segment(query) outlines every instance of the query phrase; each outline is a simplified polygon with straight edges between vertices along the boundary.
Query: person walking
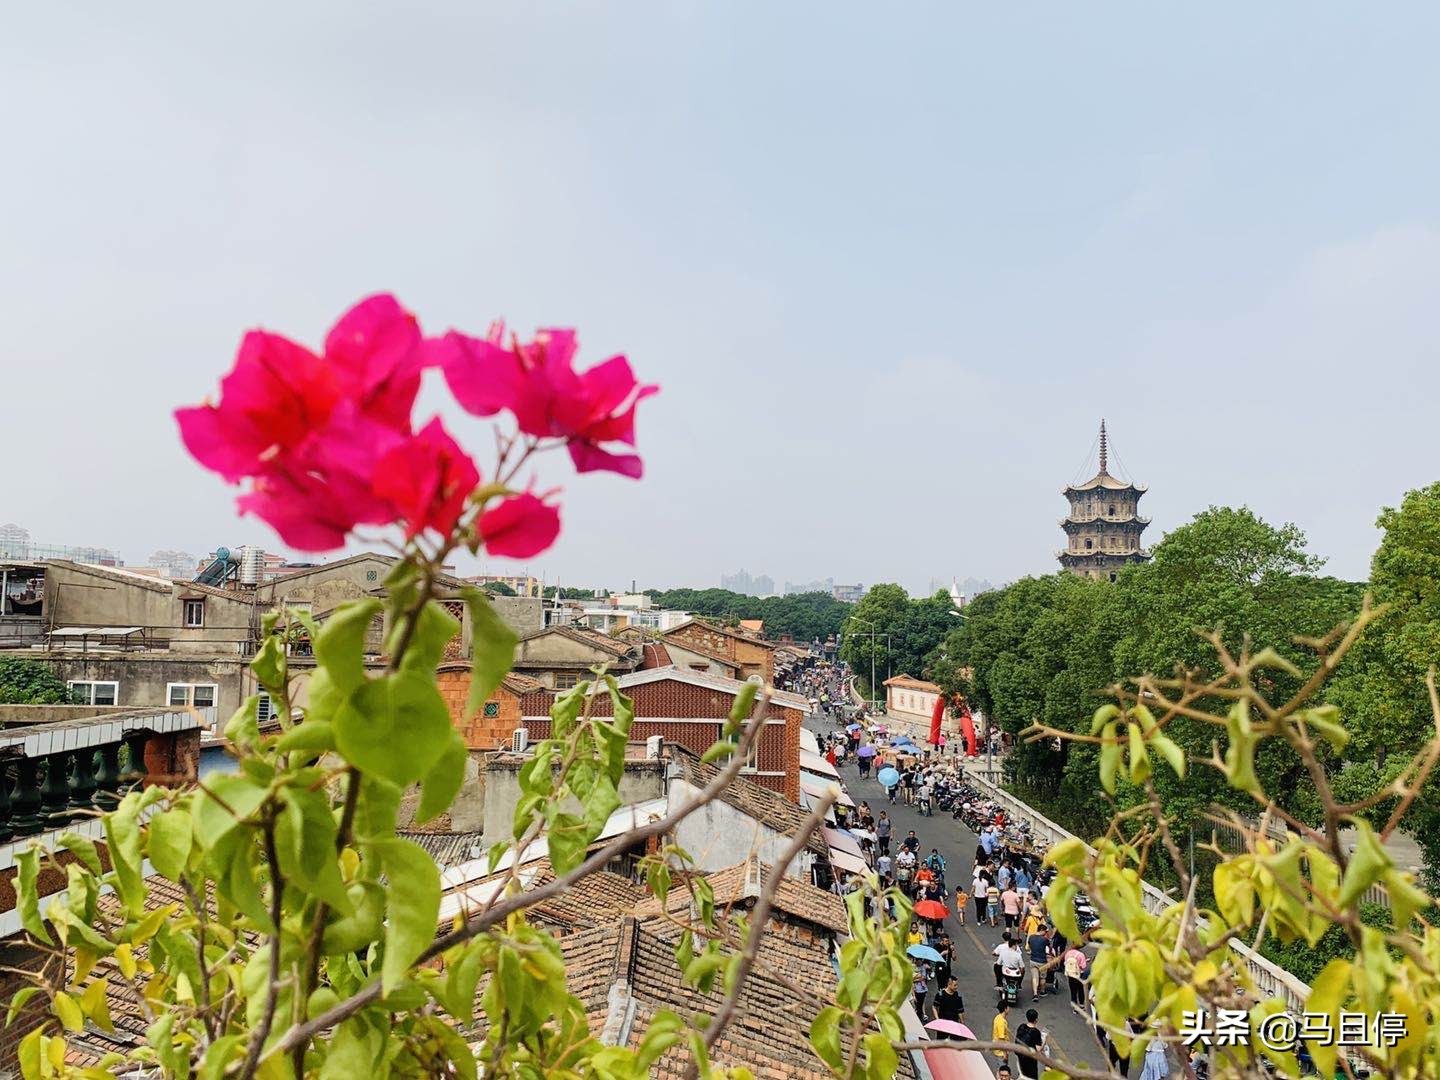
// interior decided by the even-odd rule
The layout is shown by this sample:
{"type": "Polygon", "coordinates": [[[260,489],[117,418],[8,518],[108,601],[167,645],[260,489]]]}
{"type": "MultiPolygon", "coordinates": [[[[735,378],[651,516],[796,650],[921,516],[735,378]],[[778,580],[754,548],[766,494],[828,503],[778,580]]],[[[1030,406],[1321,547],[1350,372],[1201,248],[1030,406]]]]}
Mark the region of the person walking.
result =
{"type": "Polygon", "coordinates": [[[1160,1039],[1154,1039],[1148,1044],[1144,1058],[1144,1064],[1139,1080],[1167,1080],[1170,1074],[1168,1057],[1164,1041],[1160,1039]]]}
{"type": "MultiPolygon", "coordinates": [[[[1038,1025],[1038,1011],[1032,1008],[1026,1011],[1024,1022],[1017,1026],[1015,1033],[1015,1041],[1034,1051],[1039,1051],[1044,1042],[1044,1036],[1038,1025]]],[[[1031,1056],[1017,1053],[1020,1076],[1037,1080],[1040,1075],[1039,1062],[1031,1056]]]]}
{"type": "Polygon", "coordinates": [[[1045,970],[1050,960],[1049,949],[1049,938],[1038,928],[1026,938],[1032,974],[1032,1002],[1042,996],[1045,970]]]}
{"type": "Polygon", "coordinates": [[[892,824],[886,811],[882,809],[875,824],[878,850],[883,855],[889,855],[892,824]]]}
{"type": "Polygon", "coordinates": [[[970,899],[970,895],[966,892],[963,884],[957,884],[955,889],[954,902],[954,912],[957,923],[961,926],[966,926],[966,911],[970,899]]]}
{"type": "Polygon", "coordinates": [[[1083,979],[1088,963],[1088,959],[1079,947],[1072,944],[1064,954],[1062,964],[1068,982],[1072,1009],[1083,1014],[1087,1003],[1086,989],[1083,979]]]}
{"type": "Polygon", "coordinates": [[[943,989],[937,992],[932,1003],[936,1018],[959,1023],[964,1023],[964,1004],[956,979],[950,978],[943,989]]]}
{"type": "MultiPolygon", "coordinates": [[[[996,1015],[993,1020],[991,1037],[993,1042],[1010,1042],[1010,1029],[1007,1016],[1008,1006],[1003,999],[998,1003],[996,1015]]],[[[1009,1052],[1002,1049],[996,1049],[991,1052],[997,1060],[997,1068],[1008,1070],[1009,1066],[1009,1052]]]]}
{"type": "Polygon", "coordinates": [[[1018,937],[1021,905],[1020,897],[1011,884],[1005,888],[1000,897],[1005,926],[1009,930],[1015,931],[1018,937]]]}
{"type": "Polygon", "coordinates": [[[929,989],[927,981],[927,964],[916,964],[913,983],[914,1006],[916,1013],[922,1024],[928,1019],[925,1008],[925,1000],[929,989]]]}

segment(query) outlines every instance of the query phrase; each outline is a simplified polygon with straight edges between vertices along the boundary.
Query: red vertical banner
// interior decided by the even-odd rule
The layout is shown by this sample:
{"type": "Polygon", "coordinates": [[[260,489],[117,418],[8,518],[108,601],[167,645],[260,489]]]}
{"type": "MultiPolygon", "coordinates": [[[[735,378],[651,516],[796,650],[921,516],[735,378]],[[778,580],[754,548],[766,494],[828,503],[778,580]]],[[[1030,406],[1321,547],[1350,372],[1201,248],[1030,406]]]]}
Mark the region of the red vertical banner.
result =
{"type": "Polygon", "coordinates": [[[947,706],[947,698],[943,695],[938,695],[932,714],[930,732],[928,742],[936,746],[940,745],[944,712],[947,706]]]}

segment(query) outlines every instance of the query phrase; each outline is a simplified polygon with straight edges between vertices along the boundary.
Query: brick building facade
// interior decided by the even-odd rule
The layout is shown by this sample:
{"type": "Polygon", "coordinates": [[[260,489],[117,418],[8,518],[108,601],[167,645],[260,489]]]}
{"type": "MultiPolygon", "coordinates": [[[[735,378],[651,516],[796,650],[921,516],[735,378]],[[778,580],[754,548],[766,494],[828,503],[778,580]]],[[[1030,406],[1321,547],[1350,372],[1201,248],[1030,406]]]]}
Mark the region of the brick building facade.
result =
{"type": "Polygon", "coordinates": [[[705,653],[720,655],[739,665],[741,679],[747,679],[758,674],[766,685],[774,684],[774,645],[746,634],[699,619],[693,619],[666,632],[664,636],[667,641],[677,641],[682,644],[691,643],[705,653]]]}
{"type": "MultiPolygon", "coordinates": [[[[718,738],[743,682],[673,667],[638,671],[618,679],[619,686],[635,703],[635,717],[630,733],[630,741],[642,741],[656,735],[702,755],[718,738]]],[[[800,730],[809,705],[794,695],[776,693],[769,706],[765,728],[759,736],[747,774],[759,784],[799,803],[800,730]]],[[[524,724],[533,740],[548,737],[550,731],[549,696],[541,694],[523,696],[524,724]],[[529,710],[544,701],[544,709],[529,710]]],[[[592,715],[610,716],[612,707],[609,695],[603,692],[596,695],[592,715]]]]}

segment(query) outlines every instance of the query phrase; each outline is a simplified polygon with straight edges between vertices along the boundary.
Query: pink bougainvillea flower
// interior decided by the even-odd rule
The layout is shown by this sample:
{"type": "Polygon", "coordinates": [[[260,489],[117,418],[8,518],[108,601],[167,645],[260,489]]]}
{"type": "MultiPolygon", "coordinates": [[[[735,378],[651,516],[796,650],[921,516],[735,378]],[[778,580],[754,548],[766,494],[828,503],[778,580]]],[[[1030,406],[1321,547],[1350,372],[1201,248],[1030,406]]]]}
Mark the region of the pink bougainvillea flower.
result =
{"type": "Polygon", "coordinates": [[[625,357],[617,355],[582,373],[574,372],[573,363],[578,346],[573,329],[542,329],[531,343],[514,342],[508,349],[500,345],[503,328],[493,328],[490,336],[481,340],[450,334],[440,360],[453,393],[466,410],[487,416],[507,407],[514,413],[520,432],[540,438],[563,437],[578,471],[608,470],[639,479],[642,473],[642,461],[636,454],[618,454],[603,448],[602,443],[619,442],[634,447],[634,412],[638,402],[659,391],[657,385],[639,385],[625,357]]]}
{"type": "Polygon", "coordinates": [[[391,294],[380,294],[363,299],[340,318],[325,339],[325,353],[345,398],[356,402],[363,414],[394,429],[409,432],[411,412],[420,384],[423,367],[427,356],[418,322],[391,294]]]}
{"type": "Polygon", "coordinates": [[[450,535],[464,510],[467,498],[479,483],[480,474],[473,462],[446,431],[438,416],[416,434],[384,454],[377,463],[373,475],[374,494],[391,502],[406,523],[407,539],[428,528],[446,536],[450,535]]]}
{"type": "Polygon", "coordinates": [[[541,553],[553,544],[560,530],[559,509],[544,502],[548,495],[540,496],[527,492],[508,497],[481,514],[478,523],[479,532],[486,551],[492,555],[516,558],[529,558],[541,553]]]}
{"type": "Polygon", "coordinates": [[[181,408],[175,413],[184,443],[196,460],[233,483],[263,470],[265,460],[294,449],[310,432],[327,421],[339,395],[335,382],[321,357],[281,336],[262,331],[251,331],[243,337],[233,370],[223,379],[220,404],[181,408]]]}
{"type": "Polygon", "coordinates": [[[183,440],[197,461],[235,483],[250,477],[252,489],[238,501],[242,512],[255,513],[275,527],[287,544],[301,550],[327,550],[342,546],[345,534],[358,524],[387,524],[398,517],[394,502],[373,492],[372,477],[380,458],[411,436],[410,416],[427,353],[417,321],[391,295],[383,294],[364,299],[339,318],[327,337],[323,357],[279,335],[255,330],[244,337],[233,371],[223,379],[220,402],[176,411],[183,440]]]}

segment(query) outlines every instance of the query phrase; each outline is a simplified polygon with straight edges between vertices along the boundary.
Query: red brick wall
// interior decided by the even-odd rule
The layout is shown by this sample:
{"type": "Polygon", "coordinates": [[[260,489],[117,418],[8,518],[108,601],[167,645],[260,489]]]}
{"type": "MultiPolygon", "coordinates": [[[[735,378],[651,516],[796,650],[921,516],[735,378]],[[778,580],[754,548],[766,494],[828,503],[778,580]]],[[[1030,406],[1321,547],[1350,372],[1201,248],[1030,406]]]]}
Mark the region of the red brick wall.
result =
{"type": "MultiPolygon", "coordinates": [[[[657,734],[696,753],[703,753],[716,741],[733,704],[732,694],[667,678],[631,687],[626,691],[635,703],[636,717],[630,732],[630,739],[638,742],[657,734]],[[712,719],[714,724],[664,723],[654,718],[712,719]]],[[[799,735],[802,717],[800,710],[770,705],[768,720],[783,719],[783,724],[768,723],[758,738],[756,768],[761,772],[780,772],[783,776],[755,775],[756,782],[799,802],[799,735]]],[[[531,738],[541,739],[549,736],[550,721],[536,716],[548,714],[549,696],[526,695],[523,703],[531,738]]],[[[594,701],[591,715],[610,716],[613,712],[608,694],[599,694],[594,701]]]]}
{"type": "Polygon", "coordinates": [[[200,733],[198,729],[170,734],[156,734],[146,740],[143,750],[143,756],[147,783],[162,783],[172,785],[179,783],[196,781],[198,774],[198,764],[200,744],[200,733]]]}
{"type": "Polygon", "coordinates": [[[511,735],[521,723],[521,698],[503,687],[497,688],[472,718],[467,719],[465,712],[470,688],[471,672],[467,669],[442,670],[437,673],[437,684],[450,712],[453,723],[471,750],[491,750],[509,746],[511,735]],[[486,717],[488,704],[496,706],[497,716],[486,717]]]}

